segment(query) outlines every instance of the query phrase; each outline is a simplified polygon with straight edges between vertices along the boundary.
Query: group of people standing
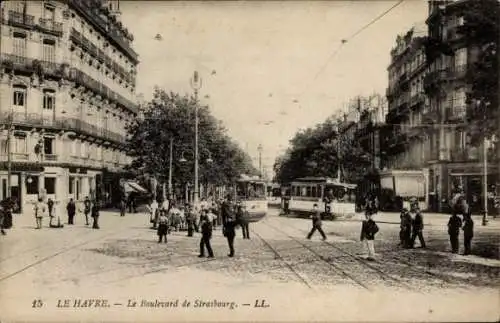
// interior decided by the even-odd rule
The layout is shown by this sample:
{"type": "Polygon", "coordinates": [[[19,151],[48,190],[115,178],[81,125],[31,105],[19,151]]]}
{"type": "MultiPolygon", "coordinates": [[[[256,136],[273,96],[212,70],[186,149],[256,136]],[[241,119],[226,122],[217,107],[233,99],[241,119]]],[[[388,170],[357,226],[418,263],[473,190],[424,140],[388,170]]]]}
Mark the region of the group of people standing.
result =
{"type": "Polygon", "coordinates": [[[178,206],[174,201],[170,202],[167,198],[159,204],[154,198],[149,206],[150,220],[156,230],[158,237],[158,243],[167,243],[167,235],[173,230],[186,229],[188,237],[192,237],[195,231],[201,233],[199,245],[200,250],[199,257],[205,257],[205,248],[209,258],[214,258],[214,253],[211,244],[211,240],[213,233],[217,226],[222,224],[222,233],[227,239],[229,250],[228,257],[234,257],[235,254],[234,243],[237,228],[241,226],[244,239],[250,239],[248,222],[244,214],[242,203],[233,201],[232,195],[228,194],[224,200],[210,202],[204,199],[198,205],[188,204],[178,206]]]}

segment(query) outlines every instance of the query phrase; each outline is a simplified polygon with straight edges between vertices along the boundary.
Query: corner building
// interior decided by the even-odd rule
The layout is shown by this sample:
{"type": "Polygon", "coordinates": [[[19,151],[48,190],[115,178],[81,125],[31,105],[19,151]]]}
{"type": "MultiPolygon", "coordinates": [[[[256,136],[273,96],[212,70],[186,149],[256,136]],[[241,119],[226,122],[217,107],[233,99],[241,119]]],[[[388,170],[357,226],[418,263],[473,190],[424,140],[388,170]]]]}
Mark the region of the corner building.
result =
{"type": "Polygon", "coordinates": [[[9,162],[11,170],[11,195],[17,199],[23,213],[32,213],[32,203],[40,196],[56,201],[56,211],[64,213],[67,201],[71,198],[81,202],[86,196],[109,202],[120,173],[130,160],[125,151],[126,124],[137,116],[138,108],[135,97],[136,70],[139,56],[132,50],[133,35],[120,23],[119,1],[79,0],[62,1],[10,1],[1,3],[0,93],[0,198],[6,198],[7,192],[9,162]]]}

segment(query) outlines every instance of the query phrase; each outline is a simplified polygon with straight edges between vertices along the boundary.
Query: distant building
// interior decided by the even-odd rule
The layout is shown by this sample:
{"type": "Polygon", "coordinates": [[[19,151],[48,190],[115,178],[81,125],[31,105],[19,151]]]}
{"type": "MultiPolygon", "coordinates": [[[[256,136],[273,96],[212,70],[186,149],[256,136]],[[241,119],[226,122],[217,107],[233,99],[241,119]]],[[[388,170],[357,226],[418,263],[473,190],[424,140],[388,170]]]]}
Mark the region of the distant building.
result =
{"type": "Polygon", "coordinates": [[[80,202],[86,195],[100,199],[112,195],[123,167],[131,161],[125,150],[126,124],[137,116],[138,110],[135,94],[135,90],[138,56],[132,48],[133,36],[120,21],[119,1],[69,0],[65,1],[6,1],[1,3],[1,18],[0,125],[4,129],[0,142],[0,198],[7,195],[7,162],[10,156],[12,168],[11,187],[13,196],[19,200],[23,210],[31,211],[30,204],[40,196],[52,198],[62,210],[70,197],[80,202]],[[10,152],[7,148],[7,130],[11,126],[10,152]]]}

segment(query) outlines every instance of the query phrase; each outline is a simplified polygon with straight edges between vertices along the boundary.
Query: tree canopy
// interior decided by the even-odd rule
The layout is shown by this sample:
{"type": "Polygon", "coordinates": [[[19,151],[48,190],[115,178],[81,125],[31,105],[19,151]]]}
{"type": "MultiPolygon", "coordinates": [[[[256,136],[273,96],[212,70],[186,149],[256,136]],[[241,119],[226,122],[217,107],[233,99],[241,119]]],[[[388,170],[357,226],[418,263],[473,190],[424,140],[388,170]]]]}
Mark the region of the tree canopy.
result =
{"type": "Polygon", "coordinates": [[[136,120],[127,127],[128,136],[128,144],[133,160],[130,169],[139,175],[145,173],[155,175],[164,180],[167,178],[169,170],[170,150],[170,139],[173,139],[172,175],[173,183],[181,185],[194,182],[194,161],[195,117],[196,109],[198,104],[199,128],[199,177],[200,183],[209,183],[222,185],[231,183],[242,174],[256,175],[257,171],[253,165],[250,156],[241,149],[228,135],[222,123],[213,116],[207,106],[202,106],[192,97],[156,89],[153,100],[147,104],[143,112],[145,116],[136,120]]]}
{"type": "Polygon", "coordinates": [[[339,134],[337,127],[337,121],[333,117],[328,119],[312,128],[297,132],[294,137],[290,140],[290,146],[285,153],[277,158],[274,164],[275,181],[282,183],[287,183],[297,178],[309,176],[326,177],[336,177],[340,166],[341,179],[347,182],[356,182],[363,173],[365,168],[369,163],[364,149],[360,146],[358,142],[350,139],[346,136],[339,134]]]}

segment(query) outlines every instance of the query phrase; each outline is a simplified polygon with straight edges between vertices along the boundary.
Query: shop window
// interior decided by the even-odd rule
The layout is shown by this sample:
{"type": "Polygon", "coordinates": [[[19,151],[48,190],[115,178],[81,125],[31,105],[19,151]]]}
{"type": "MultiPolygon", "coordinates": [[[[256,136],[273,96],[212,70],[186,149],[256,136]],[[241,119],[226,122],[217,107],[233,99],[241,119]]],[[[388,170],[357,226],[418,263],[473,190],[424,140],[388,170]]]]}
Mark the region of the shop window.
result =
{"type": "Polygon", "coordinates": [[[31,175],[27,177],[26,182],[26,186],[27,194],[30,195],[39,194],[38,185],[39,180],[38,176],[31,176],[31,175]]]}
{"type": "Polygon", "coordinates": [[[55,192],[56,178],[52,177],[46,177],[44,181],[44,187],[47,195],[48,194],[55,194],[55,192]]]}

